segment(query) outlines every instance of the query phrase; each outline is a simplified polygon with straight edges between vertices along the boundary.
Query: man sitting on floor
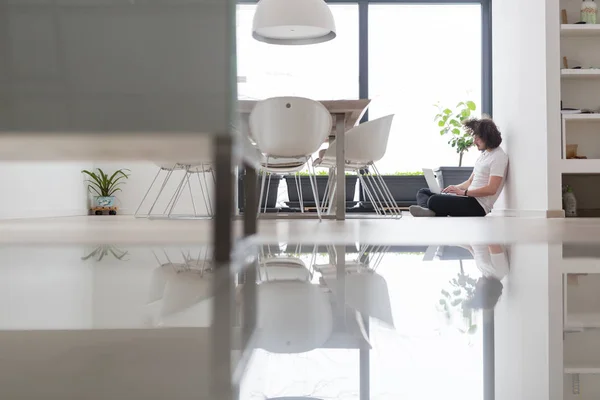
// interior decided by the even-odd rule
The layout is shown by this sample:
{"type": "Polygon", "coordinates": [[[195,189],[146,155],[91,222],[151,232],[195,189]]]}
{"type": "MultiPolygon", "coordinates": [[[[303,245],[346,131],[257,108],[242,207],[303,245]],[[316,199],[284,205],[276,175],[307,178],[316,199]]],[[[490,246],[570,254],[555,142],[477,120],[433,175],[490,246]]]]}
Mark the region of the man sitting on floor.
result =
{"type": "Polygon", "coordinates": [[[508,162],[508,157],[503,149],[499,147],[502,141],[501,134],[492,119],[471,119],[464,122],[465,129],[474,137],[474,144],[482,153],[475,164],[473,173],[467,181],[459,185],[449,186],[443,190],[443,194],[434,194],[428,189],[421,189],[417,194],[417,206],[410,206],[410,213],[416,217],[448,216],[461,217],[481,217],[487,215],[492,209],[504,186],[508,162]]]}

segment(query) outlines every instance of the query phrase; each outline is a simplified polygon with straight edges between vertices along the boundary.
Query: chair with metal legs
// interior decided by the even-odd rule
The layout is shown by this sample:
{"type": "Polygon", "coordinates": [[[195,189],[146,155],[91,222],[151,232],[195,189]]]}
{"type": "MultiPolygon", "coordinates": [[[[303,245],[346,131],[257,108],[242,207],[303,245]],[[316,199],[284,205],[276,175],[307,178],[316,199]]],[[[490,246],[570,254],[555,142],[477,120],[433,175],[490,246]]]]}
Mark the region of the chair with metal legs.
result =
{"type": "Polygon", "coordinates": [[[180,163],[159,165],[159,169],[155,177],[140,203],[134,214],[136,218],[172,218],[177,217],[208,218],[212,218],[214,211],[209,188],[215,184],[215,177],[213,167],[211,163],[197,162],[182,162],[180,163]],[[159,208],[158,205],[175,172],[183,172],[182,177],[172,193],[169,200],[161,213],[154,213],[155,208],[159,208]],[[174,215],[175,208],[186,191],[189,193],[193,214],[174,215]],[[161,174],[164,175],[158,191],[147,212],[148,213],[140,213],[142,206],[147,205],[147,200],[158,179],[161,174]],[[204,214],[199,213],[196,205],[193,186],[195,186],[194,179],[191,178],[196,175],[199,190],[206,210],[204,214]],[[212,179],[206,177],[207,173],[211,175],[212,179]]]}
{"type": "MultiPolygon", "coordinates": [[[[375,163],[383,158],[385,154],[394,114],[361,124],[345,133],[345,151],[346,157],[345,170],[357,173],[362,189],[373,206],[378,215],[401,218],[402,214],[391,192],[382,177],[375,163]],[[362,170],[369,170],[370,174],[362,174],[362,170]]],[[[345,171],[336,171],[335,166],[336,142],[334,141],[321,158],[314,163],[315,167],[328,168],[335,173],[345,173],[345,171]]],[[[331,180],[332,173],[330,171],[330,182],[327,187],[325,199],[327,204],[322,205],[331,213],[331,208],[326,205],[332,205],[335,192],[335,180],[331,180]]]]}
{"type": "MultiPolygon", "coordinates": [[[[265,157],[262,163],[262,179],[260,200],[262,200],[267,180],[266,173],[296,173],[302,170],[306,164],[310,172],[309,177],[319,219],[321,219],[321,214],[316,181],[312,167],[312,156],[326,140],[332,129],[332,118],[329,112],[320,102],[300,97],[277,97],[264,100],[256,104],[250,116],[250,134],[257,147],[265,157]]],[[[301,191],[298,177],[297,185],[300,195],[301,191]]],[[[305,210],[301,200],[301,211],[305,210]]]]}

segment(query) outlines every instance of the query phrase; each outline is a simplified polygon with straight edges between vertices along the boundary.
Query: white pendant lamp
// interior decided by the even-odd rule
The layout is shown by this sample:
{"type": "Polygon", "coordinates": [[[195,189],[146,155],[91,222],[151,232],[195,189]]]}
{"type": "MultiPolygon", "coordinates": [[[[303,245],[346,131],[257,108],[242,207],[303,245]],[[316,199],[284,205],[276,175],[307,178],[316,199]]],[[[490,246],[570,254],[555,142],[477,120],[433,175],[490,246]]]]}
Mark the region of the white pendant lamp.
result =
{"type": "Polygon", "coordinates": [[[289,45],[302,45],[322,43],[334,39],[337,35],[333,16],[327,4],[322,0],[260,0],[257,6],[253,22],[253,36],[256,40],[270,44],[289,45]]]}

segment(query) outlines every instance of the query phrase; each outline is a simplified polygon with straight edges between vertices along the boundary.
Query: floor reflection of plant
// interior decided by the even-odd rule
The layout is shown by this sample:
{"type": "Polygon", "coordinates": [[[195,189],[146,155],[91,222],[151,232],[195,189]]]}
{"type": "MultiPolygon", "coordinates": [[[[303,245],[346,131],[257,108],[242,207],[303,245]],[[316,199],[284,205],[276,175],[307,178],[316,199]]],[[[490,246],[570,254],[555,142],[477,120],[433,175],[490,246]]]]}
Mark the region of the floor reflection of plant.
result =
{"type": "Polygon", "coordinates": [[[101,261],[107,255],[111,254],[117,259],[123,261],[127,261],[123,258],[128,254],[128,250],[123,250],[118,247],[114,245],[100,245],[91,252],[85,256],[80,259],[85,260],[83,261],[93,258],[97,261],[101,261]]]}
{"type": "Polygon", "coordinates": [[[452,322],[457,314],[461,316],[466,328],[458,328],[462,333],[469,334],[473,334],[477,332],[477,326],[474,315],[474,311],[468,304],[470,299],[474,296],[476,280],[465,274],[462,262],[460,259],[460,271],[456,277],[449,281],[451,287],[447,290],[441,290],[442,297],[439,301],[440,309],[444,314],[448,321],[452,322]]]}

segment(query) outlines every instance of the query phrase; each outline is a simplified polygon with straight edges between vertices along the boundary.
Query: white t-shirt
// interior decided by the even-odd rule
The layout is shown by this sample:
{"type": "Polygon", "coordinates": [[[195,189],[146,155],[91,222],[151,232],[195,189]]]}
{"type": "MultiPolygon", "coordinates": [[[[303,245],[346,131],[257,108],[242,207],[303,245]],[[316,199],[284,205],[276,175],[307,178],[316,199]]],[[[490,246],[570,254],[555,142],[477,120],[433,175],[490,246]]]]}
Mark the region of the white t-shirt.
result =
{"type": "Polygon", "coordinates": [[[486,213],[491,211],[503,188],[505,183],[506,174],[508,163],[508,157],[502,148],[499,147],[490,151],[484,151],[475,163],[473,180],[469,188],[469,190],[479,189],[488,185],[491,176],[498,176],[503,178],[501,185],[495,195],[476,198],[486,213]]]}
{"type": "Polygon", "coordinates": [[[507,256],[504,250],[497,254],[492,254],[488,245],[472,245],[472,251],[477,268],[481,271],[482,275],[486,277],[493,277],[499,280],[501,280],[508,274],[510,269],[507,256]]]}

